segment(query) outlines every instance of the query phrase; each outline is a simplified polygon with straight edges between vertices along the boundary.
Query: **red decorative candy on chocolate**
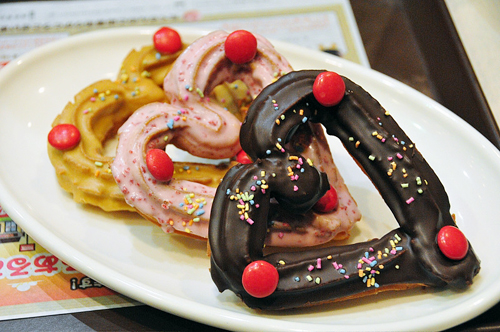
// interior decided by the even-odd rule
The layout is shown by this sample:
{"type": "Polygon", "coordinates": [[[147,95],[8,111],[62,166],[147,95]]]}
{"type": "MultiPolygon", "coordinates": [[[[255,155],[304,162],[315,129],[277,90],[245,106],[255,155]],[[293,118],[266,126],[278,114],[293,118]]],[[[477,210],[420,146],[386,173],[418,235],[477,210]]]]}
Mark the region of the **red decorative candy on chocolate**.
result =
{"type": "Polygon", "coordinates": [[[152,149],[147,152],[146,159],[147,168],[154,178],[160,181],[168,181],[172,178],[174,170],[173,162],[166,152],[160,149],[152,149]]]}
{"type": "Polygon", "coordinates": [[[313,209],[319,212],[324,213],[330,212],[336,209],[338,205],[338,198],[337,191],[331,185],[330,188],[320,200],[314,205],[313,209]]]}
{"type": "Polygon", "coordinates": [[[243,272],[242,279],[242,285],[248,294],[256,298],[261,298],[269,296],[276,290],[279,279],[279,275],[277,269],[271,264],[262,260],[255,261],[247,265],[243,272]]]}
{"type": "Polygon", "coordinates": [[[251,164],[252,162],[252,161],[248,155],[244,150],[241,150],[236,156],[236,161],[242,164],[251,164]]]}
{"type": "Polygon", "coordinates": [[[182,43],[180,35],[177,31],[167,27],[163,27],[154,33],[153,42],[155,47],[160,53],[167,54],[172,54],[178,52],[182,47],[182,43]]]}
{"type": "Polygon", "coordinates": [[[449,258],[453,260],[459,260],[463,259],[466,255],[468,251],[469,245],[467,239],[463,233],[456,227],[450,226],[444,226],[438,233],[437,237],[437,241],[439,248],[444,255],[449,258]]]}
{"type": "Polygon", "coordinates": [[[257,50],[257,40],[253,34],[245,30],[237,30],[228,35],[224,45],[227,58],[236,64],[242,64],[246,63],[250,61],[255,57],[257,50]]]}
{"type": "Polygon", "coordinates": [[[80,132],[77,127],[71,124],[61,124],[54,126],[48,135],[48,141],[50,145],[59,150],[64,150],[71,149],[78,145],[80,140],[81,136],[80,132]]]}
{"type": "Polygon", "coordinates": [[[326,107],[330,107],[335,105],[339,103],[343,98],[345,93],[345,84],[341,76],[334,72],[322,72],[317,76],[313,85],[313,94],[317,101],[322,105],[326,107]]]}

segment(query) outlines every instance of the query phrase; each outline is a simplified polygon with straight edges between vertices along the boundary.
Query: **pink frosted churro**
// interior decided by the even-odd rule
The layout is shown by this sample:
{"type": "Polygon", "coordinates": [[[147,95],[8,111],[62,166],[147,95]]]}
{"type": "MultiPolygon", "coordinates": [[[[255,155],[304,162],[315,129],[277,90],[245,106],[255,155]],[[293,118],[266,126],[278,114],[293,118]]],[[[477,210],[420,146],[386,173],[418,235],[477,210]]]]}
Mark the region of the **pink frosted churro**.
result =
{"type": "MultiPolygon", "coordinates": [[[[215,189],[199,182],[176,179],[176,175],[165,181],[160,181],[152,176],[146,161],[147,152],[152,149],[164,149],[167,144],[172,144],[198,157],[217,159],[234,157],[240,150],[240,134],[241,120],[245,115],[244,111],[239,114],[232,114],[210,95],[214,88],[223,83],[239,80],[247,87],[250,95],[254,98],[265,87],[293,69],[265,38],[242,31],[233,32],[215,31],[195,41],[179,56],[164,81],[164,90],[170,103],[157,103],[145,106],[135,113],[119,130],[119,143],[115,160],[112,166],[113,176],[125,195],[126,201],[147,219],[158,222],[166,232],[183,232],[199,238],[207,238],[210,215],[215,189]],[[240,42],[253,44],[252,39],[256,40],[254,46],[234,45],[240,42]],[[234,52],[240,47],[244,48],[243,53],[234,52]],[[233,49],[227,54],[226,47],[233,49]],[[230,39],[236,35],[236,41],[230,39]]],[[[338,193],[338,209],[322,213],[310,213],[281,220],[269,215],[269,222],[273,224],[267,237],[266,244],[272,246],[309,246],[347,237],[354,223],[360,219],[360,213],[334,163],[321,125],[308,124],[299,131],[302,138],[289,143],[302,150],[305,157],[313,161],[328,174],[329,180],[338,193]]]]}
{"type": "MultiPolygon", "coordinates": [[[[167,144],[172,144],[198,157],[217,159],[234,157],[241,149],[239,142],[239,132],[243,115],[236,116],[221,106],[219,102],[208,96],[217,85],[225,82],[242,81],[248,88],[249,93],[254,96],[283,73],[293,70],[291,66],[273,47],[267,40],[259,36],[255,36],[257,43],[255,55],[243,64],[236,64],[227,58],[223,46],[229,33],[217,31],[200,38],[188,47],[172,67],[173,73],[165,78],[164,89],[171,104],[157,103],[147,105],[135,113],[119,130],[119,143],[116,156],[112,166],[113,176],[125,195],[126,201],[147,219],[157,221],[166,232],[184,232],[197,237],[207,238],[208,222],[212,199],[215,193],[214,188],[198,182],[173,179],[166,181],[159,181],[153,177],[147,168],[145,157],[148,150],[155,148],[164,149],[167,144]]],[[[211,168],[221,173],[221,169],[206,164],[199,167],[211,168]]]]}
{"type": "MultiPolygon", "coordinates": [[[[166,145],[175,143],[179,137],[187,137],[192,132],[199,134],[205,130],[199,119],[192,117],[191,111],[186,110],[179,113],[177,108],[166,103],[153,103],[143,107],[133,114],[119,130],[119,142],[116,155],[111,168],[116,182],[124,194],[126,201],[147,219],[159,223],[165,232],[170,233],[175,231],[187,233],[197,237],[206,238],[208,219],[215,188],[207,185],[205,181],[171,179],[163,181],[154,178],[149,169],[146,159],[147,152],[152,149],[164,149],[166,145]]],[[[205,165],[201,164],[191,168],[193,173],[201,171],[211,173],[218,171],[219,181],[224,171],[215,165],[205,165]]],[[[200,150],[192,151],[188,146],[185,150],[195,155],[200,150]]]]}

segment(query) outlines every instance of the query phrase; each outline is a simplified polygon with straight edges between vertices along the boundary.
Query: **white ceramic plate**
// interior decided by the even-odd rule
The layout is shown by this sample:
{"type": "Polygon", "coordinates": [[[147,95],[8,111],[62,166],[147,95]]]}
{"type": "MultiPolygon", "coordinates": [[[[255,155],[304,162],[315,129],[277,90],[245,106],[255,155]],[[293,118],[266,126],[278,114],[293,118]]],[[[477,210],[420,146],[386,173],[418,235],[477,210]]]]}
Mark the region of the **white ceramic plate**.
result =
{"type": "MultiPolygon", "coordinates": [[[[447,328],[471,319],[495,304],[500,297],[500,265],[498,261],[500,225],[497,211],[500,182],[500,156],[498,151],[483,137],[452,113],[418,92],[381,74],[324,53],[276,42],[275,45],[296,69],[327,69],[336,71],[359,83],[386,107],[406,131],[438,174],[447,189],[458,224],[470,240],[482,262],[482,269],[469,290],[458,293],[448,290],[418,290],[409,292],[389,293],[364,299],[284,313],[262,313],[247,308],[230,292],[219,294],[209,275],[209,262],[205,250],[205,243],[163,233],[159,228],[133,214],[123,213],[108,214],[97,209],[76,204],[58,185],[46,152],[46,138],[52,121],[77,92],[96,80],[116,77],[122,60],[133,47],[150,44],[155,27],[114,29],[79,35],[41,47],[11,63],[0,71],[0,203],[16,222],[41,245],[77,269],[119,292],[144,303],[192,320],[231,330],[435,330],[447,328]]],[[[361,241],[374,236],[380,236],[396,226],[396,222],[370,182],[361,172],[336,140],[331,142],[335,159],[346,181],[364,214],[363,220],[354,229],[351,241],[361,241]]],[[[192,41],[203,33],[199,31],[179,29],[185,41],[192,41]]]]}

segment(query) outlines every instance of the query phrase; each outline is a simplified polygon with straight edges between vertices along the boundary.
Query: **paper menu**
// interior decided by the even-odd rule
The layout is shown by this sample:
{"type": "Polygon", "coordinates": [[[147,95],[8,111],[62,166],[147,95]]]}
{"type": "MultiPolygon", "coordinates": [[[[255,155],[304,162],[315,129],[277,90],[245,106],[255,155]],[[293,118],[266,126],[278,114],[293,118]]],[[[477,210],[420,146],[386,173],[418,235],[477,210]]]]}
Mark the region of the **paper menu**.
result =
{"type": "Polygon", "coordinates": [[[108,308],[120,306],[129,306],[138,303],[118,294],[72,268],[47,251],[28,236],[7,214],[0,205],[0,320],[7,319],[37,316],[65,312],[108,308]]]}
{"type": "Polygon", "coordinates": [[[101,0],[79,1],[35,2],[0,4],[0,66],[38,45],[73,34],[93,30],[116,27],[144,25],[165,25],[190,27],[207,30],[222,29],[226,30],[245,29],[261,34],[270,39],[285,41],[314,49],[333,50],[347,59],[369,67],[368,61],[350,5],[348,0],[312,0],[305,3],[299,0],[251,1],[243,1],[205,0],[201,1],[187,0],[152,0],[141,2],[133,1],[101,0]]]}

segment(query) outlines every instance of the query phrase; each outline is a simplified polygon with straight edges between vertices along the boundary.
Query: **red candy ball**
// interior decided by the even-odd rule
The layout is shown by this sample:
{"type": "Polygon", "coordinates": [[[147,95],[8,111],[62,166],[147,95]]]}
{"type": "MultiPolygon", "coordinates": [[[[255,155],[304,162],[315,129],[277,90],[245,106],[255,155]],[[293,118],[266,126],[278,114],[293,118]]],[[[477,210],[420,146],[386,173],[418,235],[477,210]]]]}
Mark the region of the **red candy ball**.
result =
{"type": "Polygon", "coordinates": [[[341,76],[334,72],[323,72],[317,76],[313,85],[313,94],[318,102],[322,105],[326,107],[330,107],[336,105],[341,101],[344,96],[345,92],[345,84],[341,76]]]}
{"type": "Polygon", "coordinates": [[[177,31],[167,27],[163,27],[154,33],[153,40],[154,46],[160,53],[165,54],[172,54],[178,52],[182,47],[182,43],[180,35],[177,31]]]}
{"type": "Polygon", "coordinates": [[[437,237],[437,241],[439,248],[444,255],[449,258],[453,260],[459,260],[463,259],[466,255],[468,251],[469,245],[467,239],[463,233],[456,227],[450,226],[444,226],[438,233],[437,237]]]}
{"type": "Polygon", "coordinates": [[[233,32],[227,37],[224,45],[227,58],[236,64],[243,64],[248,62],[252,60],[255,56],[257,52],[257,40],[253,34],[245,30],[238,30],[233,32]]]}
{"type": "Polygon", "coordinates": [[[236,156],[236,161],[242,164],[251,164],[252,162],[252,161],[248,155],[244,150],[241,150],[236,156]]]}
{"type": "Polygon", "coordinates": [[[256,298],[263,298],[269,296],[276,290],[279,279],[279,275],[277,269],[271,264],[265,261],[259,260],[261,261],[255,261],[247,265],[243,273],[242,280],[243,286],[247,293],[256,298]]]}
{"type": "Polygon", "coordinates": [[[168,181],[172,178],[174,170],[173,162],[166,152],[160,149],[152,149],[147,152],[146,159],[147,168],[154,178],[160,181],[168,181]]]}
{"type": "Polygon", "coordinates": [[[48,140],[49,144],[55,148],[60,150],[64,150],[71,149],[78,145],[81,135],[77,127],[71,124],[59,124],[52,128],[48,135],[48,140]]]}
{"type": "Polygon", "coordinates": [[[318,212],[325,213],[330,212],[336,209],[338,205],[338,198],[337,191],[331,185],[330,188],[320,200],[314,205],[313,209],[318,212]]]}

